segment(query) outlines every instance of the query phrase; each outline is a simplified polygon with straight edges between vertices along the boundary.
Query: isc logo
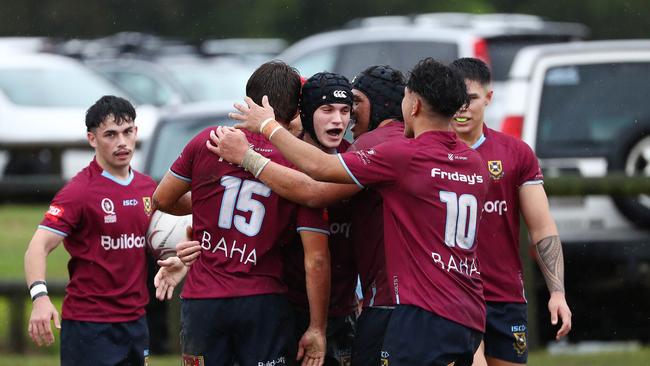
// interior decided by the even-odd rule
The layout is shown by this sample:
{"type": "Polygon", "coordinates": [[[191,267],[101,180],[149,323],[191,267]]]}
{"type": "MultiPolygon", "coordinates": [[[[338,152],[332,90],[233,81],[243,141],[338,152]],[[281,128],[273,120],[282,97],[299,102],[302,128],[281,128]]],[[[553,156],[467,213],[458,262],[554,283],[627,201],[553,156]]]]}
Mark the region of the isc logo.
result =
{"type": "Polygon", "coordinates": [[[126,199],[128,200],[123,200],[123,206],[136,206],[138,204],[138,200],[134,199],[126,199]]]}

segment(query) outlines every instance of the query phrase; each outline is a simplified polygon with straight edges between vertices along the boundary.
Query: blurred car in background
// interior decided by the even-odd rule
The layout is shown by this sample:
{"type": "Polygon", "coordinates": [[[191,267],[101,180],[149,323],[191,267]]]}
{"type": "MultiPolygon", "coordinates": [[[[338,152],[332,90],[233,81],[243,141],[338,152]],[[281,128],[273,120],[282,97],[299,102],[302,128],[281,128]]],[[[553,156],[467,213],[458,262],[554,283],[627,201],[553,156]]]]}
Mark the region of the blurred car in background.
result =
{"type": "Polygon", "coordinates": [[[157,107],[187,103],[192,101],[189,94],[177,80],[170,74],[168,70],[154,62],[132,58],[116,58],[112,59],[85,59],[84,64],[104,77],[126,93],[138,104],[149,104],[157,107]]]}
{"type": "MultiPolygon", "coordinates": [[[[650,106],[645,91],[650,83],[650,40],[615,40],[527,47],[521,50],[513,62],[507,96],[507,115],[503,129],[507,133],[520,137],[534,149],[546,177],[578,176],[587,177],[603,177],[613,173],[648,176],[650,172],[650,106]]],[[[604,194],[575,197],[550,197],[551,212],[557,223],[565,250],[568,295],[576,324],[589,325],[574,327],[570,339],[638,339],[650,342],[650,319],[647,315],[650,297],[637,295],[650,292],[650,196],[628,197],[611,197],[604,194]]]]}
{"type": "Polygon", "coordinates": [[[194,103],[176,107],[163,116],[157,126],[152,137],[147,145],[143,171],[159,182],[180,154],[185,145],[196,135],[207,127],[220,125],[227,126],[232,126],[238,122],[228,118],[228,113],[233,111],[232,103],[194,103]]]}
{"type": "MultiPolygon", "coordinates": [[[[13,178],[38,176],[59,179],[69,179],[92,160],[93,152],[86,141],[85,120],[85,111],[98,99],[104,95],[115,95],[124,96],[125,94],[75,60],[56,55],[32,53],[9,53],[0,58],[0,151],[0,178],[4,181],[13,178]]],[[[151,135],[157,119],[157,110],[149,106],[139,106],[137,110],[138,116],[137,121],[140,141],[146,141],[151,135]]],[[[30,187],[22,186],[26,191],[30,187]]]]}
{"type": "Polygon", "coordinates": [[[486,109],[486,122],[491,127],[498,128],[503,117],[505,100],[504,95],[509,68],[517,51],[525,46],[539,44],[571,41],[585,38],[589,31],[582,24],[545,21],[537,16],[517,14],[495,14],[477,15],[461,13],[433,13],[413,16],[394,16],[363,18],[350,23],[347,29],[318,34],[295,43],[277,57],[296,67],[305,77],[324,70],[339,73],[351,78],[370,65],[388,64],[406,73],[422,58],[432,57],[443,63],[448,63],[459,57],[476,57],[484,60],[490,65],[493,75],[494,97],[490,108],[486,109]]]}

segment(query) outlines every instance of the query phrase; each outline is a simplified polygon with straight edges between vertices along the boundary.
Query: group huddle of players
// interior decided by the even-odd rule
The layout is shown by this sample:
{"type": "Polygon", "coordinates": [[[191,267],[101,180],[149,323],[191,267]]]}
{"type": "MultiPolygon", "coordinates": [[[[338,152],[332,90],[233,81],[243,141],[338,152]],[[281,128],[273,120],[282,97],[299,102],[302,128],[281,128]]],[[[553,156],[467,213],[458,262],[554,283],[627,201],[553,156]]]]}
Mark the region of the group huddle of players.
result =
{"type": "Polygon", "coordinates": [[[181,338],[183,365],[282,365],[300,362],[304,365],[474,365],[526,364],[527,313],[519,251],[519,213],[525,217],[538,261],[551,293],[549,304],[553,325],[561,321],[558,338],[570,332],[571,314],[564,295],[562,249],[543,188],[543,178],[535,155],[525,143],[485,127],[482,115],[492,96],[489,66],[477,59],[460,59],[447,66],[429,58],[420,61],[407,76],[387,65],[370,66],[352,80],[331,72],[321,72],[303,80],[296,70],[277,60],[263,64],[251,76],[246,87],[246,104],[235,104],[239,129],[213,126],[199,133],[185,147],[159,185],[129,168],[137,131],[128,101],[106,96],[89,109],[86,120],[89,141],[96,151],[96,159],[56,195],[26,254],[26,276],[34,302],[29,333],[37,343],[51,343],[50,319],[58,323],[58,313],[47,297],[44,268],[46,255],[63,239],[70,254],[70,282],[64,302],[61,341],[61,364],[143,364],[148,356],[142,317],[146,300],[143,248],[137,246],[152,210],[193,215],[192,240],[177,245],[177,256],[164,260],[155,280],[157,298],[169,298],[182,279],[181,338]],[[343,140],[351,123],[354,143],[343,140]],[[354,293],[359,280],[361,298],[354,293]]]}

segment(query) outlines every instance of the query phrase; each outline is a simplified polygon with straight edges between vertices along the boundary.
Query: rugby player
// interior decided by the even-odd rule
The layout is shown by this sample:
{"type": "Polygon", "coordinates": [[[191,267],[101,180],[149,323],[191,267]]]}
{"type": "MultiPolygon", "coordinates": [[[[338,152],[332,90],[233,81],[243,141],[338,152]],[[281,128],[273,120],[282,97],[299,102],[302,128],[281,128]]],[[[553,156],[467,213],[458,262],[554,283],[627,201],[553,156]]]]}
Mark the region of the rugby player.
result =
{"type": "Polygon", "coordinates": [[[88,109],[86,115],[87,139],[95,151],[95,159],[57,193],[28,246],[25,256],[25,274],[33,303],[29,324],[29,336],[39,345],[51,345],[54,340],[51,321],[61,330],[61,365],[67,366],[92,365],[145,364],[148,356],[148,331],[145,315],[148,293],[146,285],[145,236],[153,209],[151,197],[156,185],[151,178],[132,169],[130,163],[135,149],[137,134],[135,109],[127,100],[113,96],[104,96],[88,109]],[[62,307],[62,322],[48,295],[46,280],[46,258],[62,241],[71,258],[68,264],[70,278],[62,307]]]}
{"type": "Polygon", "coordinates": [[[536,157],[530,147],[522,141],[489,128],[484,124],[484,112],[490,103],[492,96],[490,71],[483,61],[473,58],[461,58],[451,63],[450,67],[463,77],[469,94],[470,102],[457,113],[451,125],[459,138],[481,154],[489,171],[490,186],[484,208],[484,215],[479,228],[480,244],[477,249],[481,267],[487,311],[486,333],[476,356],[475,365],[500,365],[527,364],[527,306],[524,291],[522,266],[519,253],[520,212],[527,224],[534,252],[547,284],[550,295],[548,306],[553,326],[562,323],[556,334],[557,340],[571,330],[571,312],[565,298],[564,277],[564,267],[561,243],[555,223],[549,212],[548,202],[543,186],[543,176],[536,157]]]}
{"type": "MultiPolygon", "coordinates": [[[[185,193],[191,190],[193,222],[193,237],[200,242],[201,253],[190,268],[182,292],[182,323],[181,336],[183,359],[186,364],[225,365],[288,365],[292,320],[283,277],[281,246],[294,238],[289,228],[295,226],[301,237],[305,253],[307,290],[309,294],[310,323],[299,343],[299,356],[304,355],[303,364],[322,365],[325,352],[325,335],[329,289],[329,253],[327,245],[327,225],[322,210],[303,208],[280,197],[256,178],[260,171],[250,172],[217,158],[207,150],[205,144],[211,129],[206,129],[189,142],[153,194],[156,204],[163,210],[173,206],[185,193]]],[[[246,87],[246,94],[259,102],[263,95],[269,95],[275,108],[274,117],[286,126],[296,114],[301,83],[297,71],[278,60],[262,64],[251,76],[246,87]]],[[[255,151],[284,165],[289,165],[273,145],[260,135],[250,134],[249,139],[255,151]]]]}

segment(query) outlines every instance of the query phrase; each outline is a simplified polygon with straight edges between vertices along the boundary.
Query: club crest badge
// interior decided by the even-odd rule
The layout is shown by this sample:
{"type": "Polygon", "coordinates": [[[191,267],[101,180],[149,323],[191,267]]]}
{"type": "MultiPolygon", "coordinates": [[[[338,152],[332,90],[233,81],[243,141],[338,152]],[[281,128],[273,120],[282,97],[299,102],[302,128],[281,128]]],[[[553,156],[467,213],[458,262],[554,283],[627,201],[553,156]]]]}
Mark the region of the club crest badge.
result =
{"type": "Polygon", "coordinates": [[[498,180],[503,177],[504,174],[501,160],[492,160],[494,161],[489,161],[487,162],[488,166],[488,170],[490,174],[490,177],[494,180],[498,180]]]}
{"type": "Polygon", "coordinates": [[[142,197],[143,203],[144,211],[147,216],[150,216],[152,213],[152,204],[151,197],[142,197]]]}
{"type": "Polygon", "coordinates": [[[527,346],[526,333],[524,332],[513,332],[513,334],[515,339],[515,343],[514,341],[513,346],[518,355],[521,356],[525,354],[527,350],[527,346]]]}

